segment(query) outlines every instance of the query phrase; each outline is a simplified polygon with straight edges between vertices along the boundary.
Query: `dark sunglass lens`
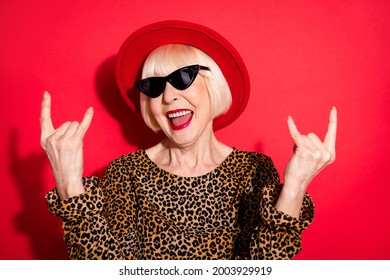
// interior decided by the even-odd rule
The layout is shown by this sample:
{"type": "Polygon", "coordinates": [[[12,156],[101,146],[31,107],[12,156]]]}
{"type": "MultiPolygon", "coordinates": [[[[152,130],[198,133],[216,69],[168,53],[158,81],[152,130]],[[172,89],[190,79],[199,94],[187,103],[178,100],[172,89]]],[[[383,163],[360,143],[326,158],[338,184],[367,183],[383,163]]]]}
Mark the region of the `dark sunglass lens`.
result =
{"type": "Polygon", "coordinates": [[[195,78],[197,72],[195,67],[187,67],[178,70],[172,73],[170,77],[170,82],[176,89],[183,90],[187,88],[191,85],[195,78]]]}
{"type": "Polygon", "coordinates": [[[150,90],[150,83],[148,79],[144,80],[142,80],[136,83],[137,88],[142,92],[144,93],[148,93],[150,90]]]}
{"type": "Polygon", "coordinates": [[[152,98],[156,98],[157,97],[164,91],[165,87],[165,80],[162,78],[156,77],[152,77],[154,78],[150,78],[140,81],[139,86],[140,91],[144,93],[146,95],[152,98]]]}

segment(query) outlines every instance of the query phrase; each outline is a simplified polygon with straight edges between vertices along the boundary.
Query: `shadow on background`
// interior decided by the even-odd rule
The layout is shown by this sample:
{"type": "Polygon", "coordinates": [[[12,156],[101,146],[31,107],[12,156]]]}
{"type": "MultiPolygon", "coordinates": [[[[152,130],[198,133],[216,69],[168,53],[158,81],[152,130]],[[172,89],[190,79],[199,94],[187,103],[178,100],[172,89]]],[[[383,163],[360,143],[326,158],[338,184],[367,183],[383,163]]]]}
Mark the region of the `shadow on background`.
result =
{"type": "MultiPolygon", "coordinates": [[[[11,132],[9,153],[11,173],[18,188],[19,194],[22,200],[23,208],[14,218],[14,224],[17,230],[30,238],[31,249],[34,259],[44,260],[57,259],[68,259],[66,246],[63,240],[63,234],[61,226],[61,219],[49,213],[45,199],[47,189],[45,184],[44,173],[49,163],[47,157],[43,151],[31,154],[24,157],[20,156],[19,137],[19,131],[15,129],[11,132]]],[[[115,81],[115,55],[105,60],[99,67],[96,74],[96,87],[98,96],[106,109],[117,120],[121,127],[126,140],[128,142],[139,149],[147,148],[156,144],[162,140],[163,136],[155,133],[146,126],[141,118],[136,115],[126,104],[121,95],[115,81]]],[[[104,174],[106,167],[93,172],[93,175],[101,178],[104,174]]]]}
{"type": "Polygon", "coordinates": [[[263,153],[264,151],[264,144],[261,142],[257,142],[255,147],[254,150],[255,152],[259,153],[263,153]]]}
{"type": "Polygon", "coordinates": [[[31,154],[25,157],[20,156],[19,148],[19,132],[15,129],[11,132],[9,149],[10,169],[12,175],[18,188],[19,194],[21,198],[23,209],[15,215],[14,222],[15,228],[23,234],[28,235],[30,239],[31,249],[35,259],[45,260],[56,259],[67,259],[67,250],[62,235],[61,222],[59,218],[51,215],[48,210],[45,198],[46,189],[45,188],[44,175],[48,162],[47,158],[44,152],[31,154]]]}
{"type": "Polygon", "coordinates": [[[99,97],[102,103],[110,114],[117,120],[121,127],[126,140],[128,142],[139,149],[144,149],[153,146],[162,140],[163,135],[158,135],[146,126],[143,120],[130,109],[122,97],[115,80],[115,54],[102,62],[97,71],[96,76],[96,86],[99,97]]]}

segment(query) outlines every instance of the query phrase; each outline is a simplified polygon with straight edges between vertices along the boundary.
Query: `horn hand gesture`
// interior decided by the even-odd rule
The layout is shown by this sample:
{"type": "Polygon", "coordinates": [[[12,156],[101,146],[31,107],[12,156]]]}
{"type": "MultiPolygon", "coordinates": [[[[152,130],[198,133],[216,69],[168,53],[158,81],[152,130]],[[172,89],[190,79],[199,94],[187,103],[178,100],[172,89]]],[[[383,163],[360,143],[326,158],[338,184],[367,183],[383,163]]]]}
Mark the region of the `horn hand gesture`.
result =
{"type": "Polygon", "coordinates": [[[41,133],[41,137],[40,142],[47,155],[51,165],[52,171],[55,181],[56,187],[60,200],[64,200],[68,198],[84,192],[84,188],[82,184],[83,164],[83,138],[89,127],[93,117],[93,108],[88,108],[81,122],[66,122],[57,128],[54,128],[51,117],[51,95],[46,91],[43,96],[40,119],[41,133]]]}
{"type": "Polygon", "coordinates": [[[276,206],[280,210],[298,218],[306,188],[313,178],[327,166],[336,160],[336,155],[335,147],[336,143],[337,119],[337,111],[334,106],[330,112],[328,128],[324,141],[321,141],[317,135],[313,133],[302,135],[297,128],[293,119],[289,115],[288,122],[288,128],[291,136],[294,142],[294,153],[287,165],[284,174],[284,185],[276,206]]]}

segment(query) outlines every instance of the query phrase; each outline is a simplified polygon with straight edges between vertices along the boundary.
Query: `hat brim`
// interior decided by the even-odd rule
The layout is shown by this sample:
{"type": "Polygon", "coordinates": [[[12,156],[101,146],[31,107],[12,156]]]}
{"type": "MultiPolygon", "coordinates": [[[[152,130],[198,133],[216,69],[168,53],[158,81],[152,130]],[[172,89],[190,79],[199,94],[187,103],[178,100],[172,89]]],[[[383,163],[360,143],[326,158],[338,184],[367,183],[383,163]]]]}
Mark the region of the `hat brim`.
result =
{"type": "Polygon", "coordinates": [[[225,77],[231,90],[232,98],[232,105],[227,113],[217,117],[213,123],[214,130],[218,130],[228,125],[238,118],[244,110],[247,104],[249,97],[250,86],[249,77],[246,67],[241,57],[234,47],[221,35],[207,27],[185,21],[169,20],[148,25],[136,31],[125,40],[120,49],[117,56],[116,67],[116,80],[121,94],[129,107],[139,115],[141,115],[140,108],[139,92],[135,85],[136,81],[140,80],[144,62],[151,51],[160,46],[167,44],[178,43],[190,45],[200,49],[211,57],[217,63],[225,77]]]}

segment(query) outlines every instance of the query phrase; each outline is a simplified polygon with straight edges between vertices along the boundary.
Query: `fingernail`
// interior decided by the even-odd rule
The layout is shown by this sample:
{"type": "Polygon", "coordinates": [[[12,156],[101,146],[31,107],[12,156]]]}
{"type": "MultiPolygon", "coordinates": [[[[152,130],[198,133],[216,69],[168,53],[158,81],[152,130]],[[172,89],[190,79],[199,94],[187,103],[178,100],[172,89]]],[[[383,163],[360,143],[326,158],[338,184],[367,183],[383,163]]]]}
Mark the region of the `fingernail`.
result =
{"type": "Polygon", "coordinates": [[[47,93],[49,92],[45,90],[43,95],[44,99],[47,99],[49,93],[47,93]]]}

